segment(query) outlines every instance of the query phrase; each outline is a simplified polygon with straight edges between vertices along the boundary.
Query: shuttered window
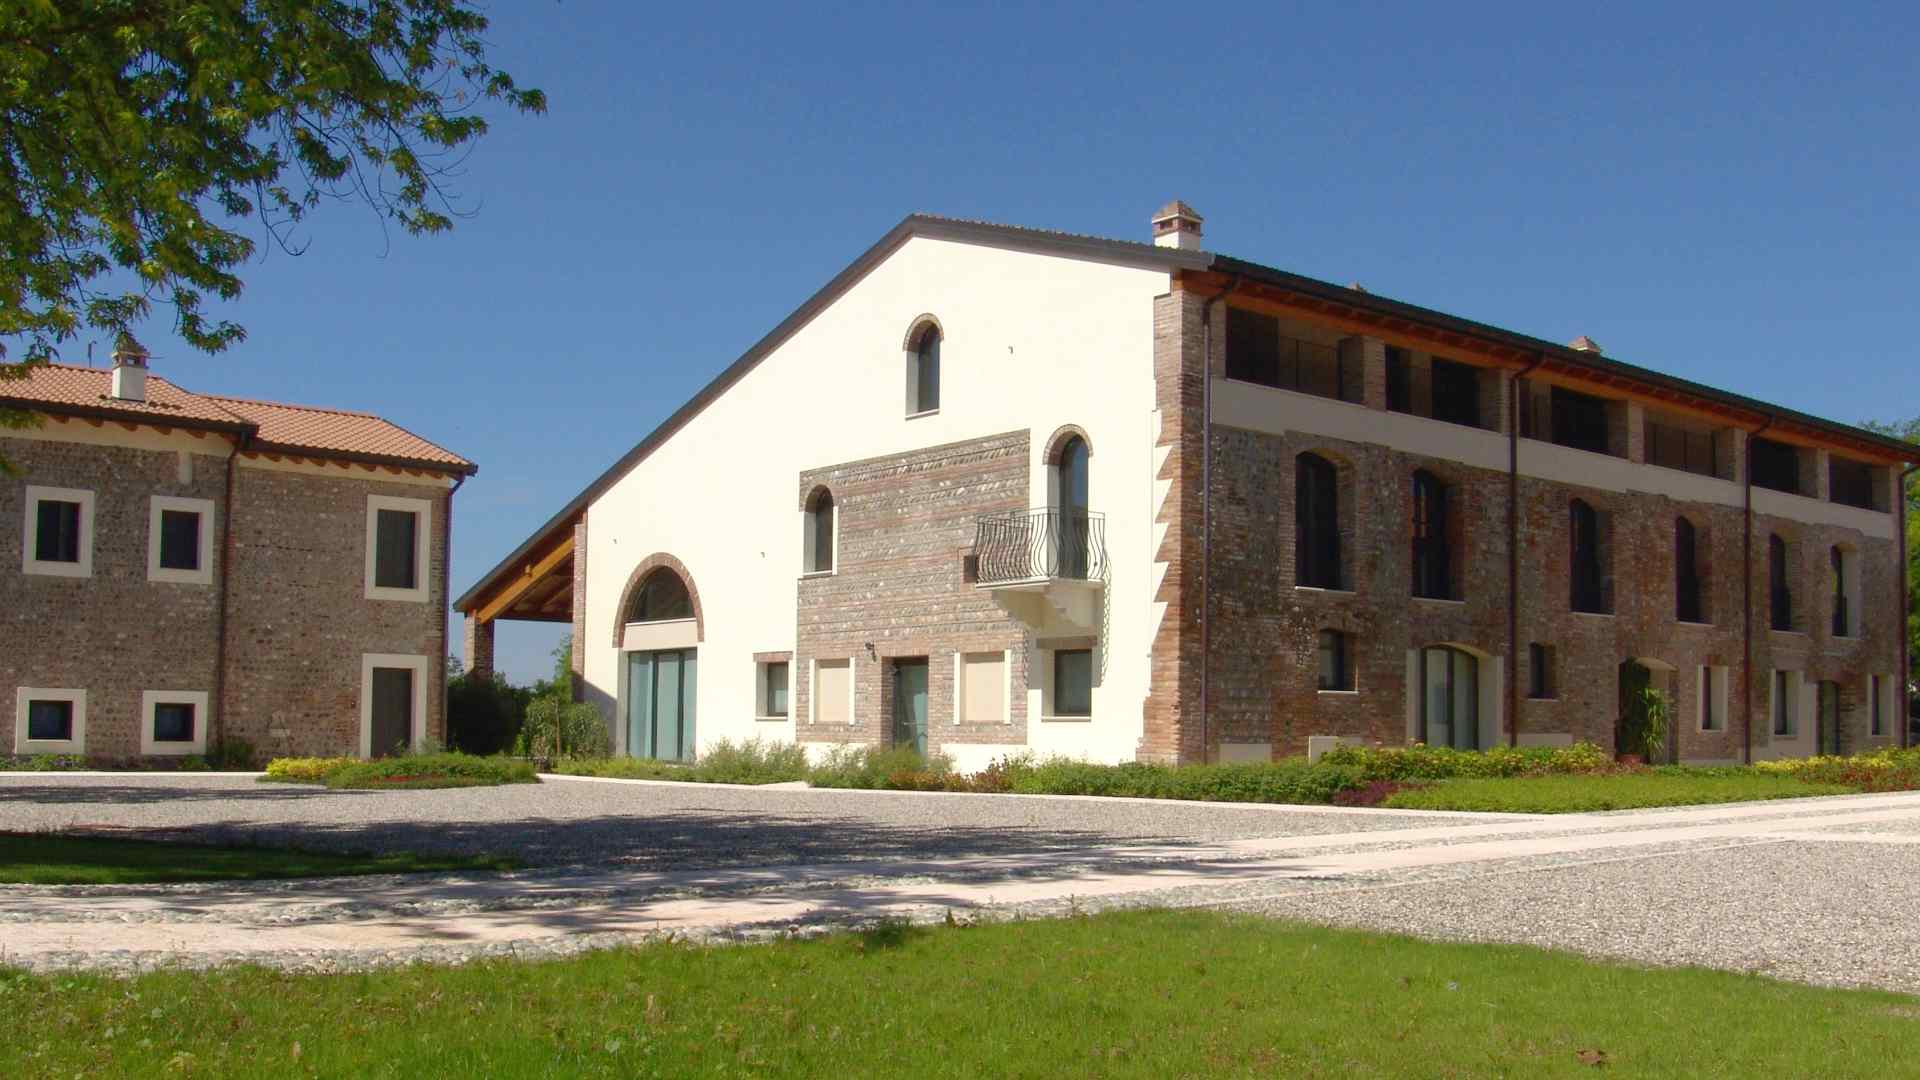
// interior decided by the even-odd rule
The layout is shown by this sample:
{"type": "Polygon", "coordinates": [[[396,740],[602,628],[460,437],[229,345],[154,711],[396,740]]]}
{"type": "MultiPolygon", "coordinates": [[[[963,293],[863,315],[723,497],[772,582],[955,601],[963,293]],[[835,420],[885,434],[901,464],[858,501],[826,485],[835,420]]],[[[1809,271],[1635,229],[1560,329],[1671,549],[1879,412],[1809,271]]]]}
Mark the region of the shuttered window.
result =
{"type": "Polygon", "coordinates": [[[416,562],[417,548],[418,515],[413,512],[381,508],[377,512],[377,535],[375,585],[380,588],[413,589],[418,587],[416,562]]]}
{"type": "Polygon", "coordinates": [[[822,724],[847,724],[850,718],[851,662],[846,659],[818,660],[816,667],[816,677],[813,692],[813,710],[814,722],[822,724]]]}

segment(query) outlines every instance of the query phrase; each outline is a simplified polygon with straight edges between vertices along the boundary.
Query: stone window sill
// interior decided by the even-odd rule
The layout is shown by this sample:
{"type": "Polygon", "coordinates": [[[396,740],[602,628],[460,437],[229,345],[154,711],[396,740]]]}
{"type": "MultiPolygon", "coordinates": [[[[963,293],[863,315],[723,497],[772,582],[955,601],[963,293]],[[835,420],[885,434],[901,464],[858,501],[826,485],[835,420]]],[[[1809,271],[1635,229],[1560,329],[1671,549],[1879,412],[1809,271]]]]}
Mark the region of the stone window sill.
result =
{"type": "Polygon", "coordinates": [[[913,420],[938,415],[940,411],[939,407],[933,409],[905,414],[904,420],[913,420]]]}
{"type": "Polygon", "coordinates": [[[1419,603],[1427,603],[1463,606],[1467,603],[1465,599],[1413,596],[1412,600],[1419,603]]]}
{"type": "Polygon", "coordinates": [[[1051,723],[1090,723],[1093,718],[1089,715],[1076,715],[1054,716],[1050,715],[1041,717],[1042,722],[1051,723]]]}
{"type": "Polygon", "coordinates": [[[1313,586],[1296,585],[1294,588],[1296,592],[1328,594],[1335,596],[1356,596],[1356,590],[1349,588],[1332,588],[1313,586]]]}
{"type": "Polygon", "coordinates": [[[1685,627],[1711,629],[1716,625],[1709,621],[1701,621],[1676,619],[1675,624],[1680,627],[1685,627]]]}
{"type": "Polygon", "coordinates": [[[1356,689],[1318,689],[1317,694],[1322,696],[1347,697],[1357,697],[1360,692],[1356,689]]]}
{"type": "Polygon", "coordinates": [[[1810,636],[1807,631],[1781,629],[1769,627],[1768,632],[1772,634],[1784,635],[1801,638],[1806,638],[1810,636]]]}
{"type": "Polygon", "coordinates": [[[800,580],[834,577],[837,573],[837,569],[828,569],[830,570],[812,571],[803,572],[800,576],[800,580]]]}
{"type": "Polygon", "coordinates": [[[1609,612],[1570,611],[1569,614],[1582,617],[1611,619],[1615,618],[1615,613],[1609,612]]]}
{"type": "Polygon", "coordinates": [[[758,715],[753,718],[758,722],[781,723],[787,722],[791,717],[788,716],[758,715]]]}

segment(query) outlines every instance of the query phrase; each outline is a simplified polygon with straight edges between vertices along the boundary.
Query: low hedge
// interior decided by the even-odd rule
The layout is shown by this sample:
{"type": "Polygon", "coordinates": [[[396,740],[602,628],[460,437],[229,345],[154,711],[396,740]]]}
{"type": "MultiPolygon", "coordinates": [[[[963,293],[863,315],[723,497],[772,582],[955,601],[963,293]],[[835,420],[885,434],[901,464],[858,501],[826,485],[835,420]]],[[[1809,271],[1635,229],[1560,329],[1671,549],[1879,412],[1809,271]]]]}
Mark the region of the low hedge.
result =
{"type": "Polygon", "coordinates": [[[333,772],[357,763],[359,759],[346,757],[305,757],[301,758],[277,758],[268,762],[262,780],[269,782],[324,784],[333,772]]]}
{"type": "Polygon", "coordinates": [[[724,739],[716,741],[693,763],[677,763],[638,758],[592,757],[566,757],[554,762],[550,771],[560,774],[631,779],[651,779],[693,782],[756,785],[807,780],[808,766],[805,748],[794,743],[770,742],[757,738],[740,742],[724,739]]]}
{"type": "Polygon", "coordinates": [[[1365,780],[1417,781],[1462,778],[1495,778],[1547,774],[1568,774],[1601,771],[1614,767],[1613,756],[1592,743],[1582,742],[1565,747],[1495,747],[1480,751],[1468,751],[1417,744],[1405,747],[1339,747],[1322,756],[1319,764],[1352,768],[1365,780]]]}
{"type": "Polygon", "coordinates": [[[1211,764],[1176,766],[1142,763],[1100,765],[1061,758],[1029,763],[1010,762],[1010,790],[1017,793],[1115,796],[1200,801],[1328,804],[1341,791],[1361,786],[1367,778],[1350,766],[1293,759],[1267,763],[1211,764]]]}
{"type": "Polygon", "coordinates": [[[456,752],[430,752],[370,760],[342,757],[318,758],[278,758],[269,762],[262,780],[268,782],[315,784],[338,789],[410,788],[442,788],[539,782],[531,762],[502,756],[483,757],[456,752]]]}

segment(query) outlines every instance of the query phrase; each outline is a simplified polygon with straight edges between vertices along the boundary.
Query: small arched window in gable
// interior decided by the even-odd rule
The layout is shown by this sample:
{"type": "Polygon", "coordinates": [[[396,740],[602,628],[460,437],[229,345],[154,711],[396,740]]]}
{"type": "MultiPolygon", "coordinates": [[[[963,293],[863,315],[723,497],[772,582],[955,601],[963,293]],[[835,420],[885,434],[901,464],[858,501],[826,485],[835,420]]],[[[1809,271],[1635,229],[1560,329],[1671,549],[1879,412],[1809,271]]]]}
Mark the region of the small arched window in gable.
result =
{"type": "Polygon", "coordinates": [[[670,569],[663,567],[654,570],[645,578],[630,604],[627,619],[629,623],[658,622],[692,619],[694,615],[690,594],[684,581],[670,569]]]}
{"type": "Polygon", "coordinates": [[[943,336],[938,325],[929,320],[919,327],[910,339],[907,354],[907,412],[910,416],[936,412],[940,407],[941,348],[943,336]]]}

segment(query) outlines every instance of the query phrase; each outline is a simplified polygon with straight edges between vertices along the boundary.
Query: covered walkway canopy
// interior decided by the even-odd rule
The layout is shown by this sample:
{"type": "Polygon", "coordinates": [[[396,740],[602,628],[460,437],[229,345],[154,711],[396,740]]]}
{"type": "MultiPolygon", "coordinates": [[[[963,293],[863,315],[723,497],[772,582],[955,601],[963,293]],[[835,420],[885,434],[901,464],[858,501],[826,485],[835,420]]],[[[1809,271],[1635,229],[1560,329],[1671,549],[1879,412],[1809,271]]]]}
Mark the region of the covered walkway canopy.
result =
{"type": "Polygon", "coordinates": [[[468,671],[487,675],[493,671],[494,622],[504,619],[525,621],[571,623],[575,616],[576,558],[576,530],[585,517],[579,512],[558,516],[453,603],[465,618],[464,653],[468,671]]]}

